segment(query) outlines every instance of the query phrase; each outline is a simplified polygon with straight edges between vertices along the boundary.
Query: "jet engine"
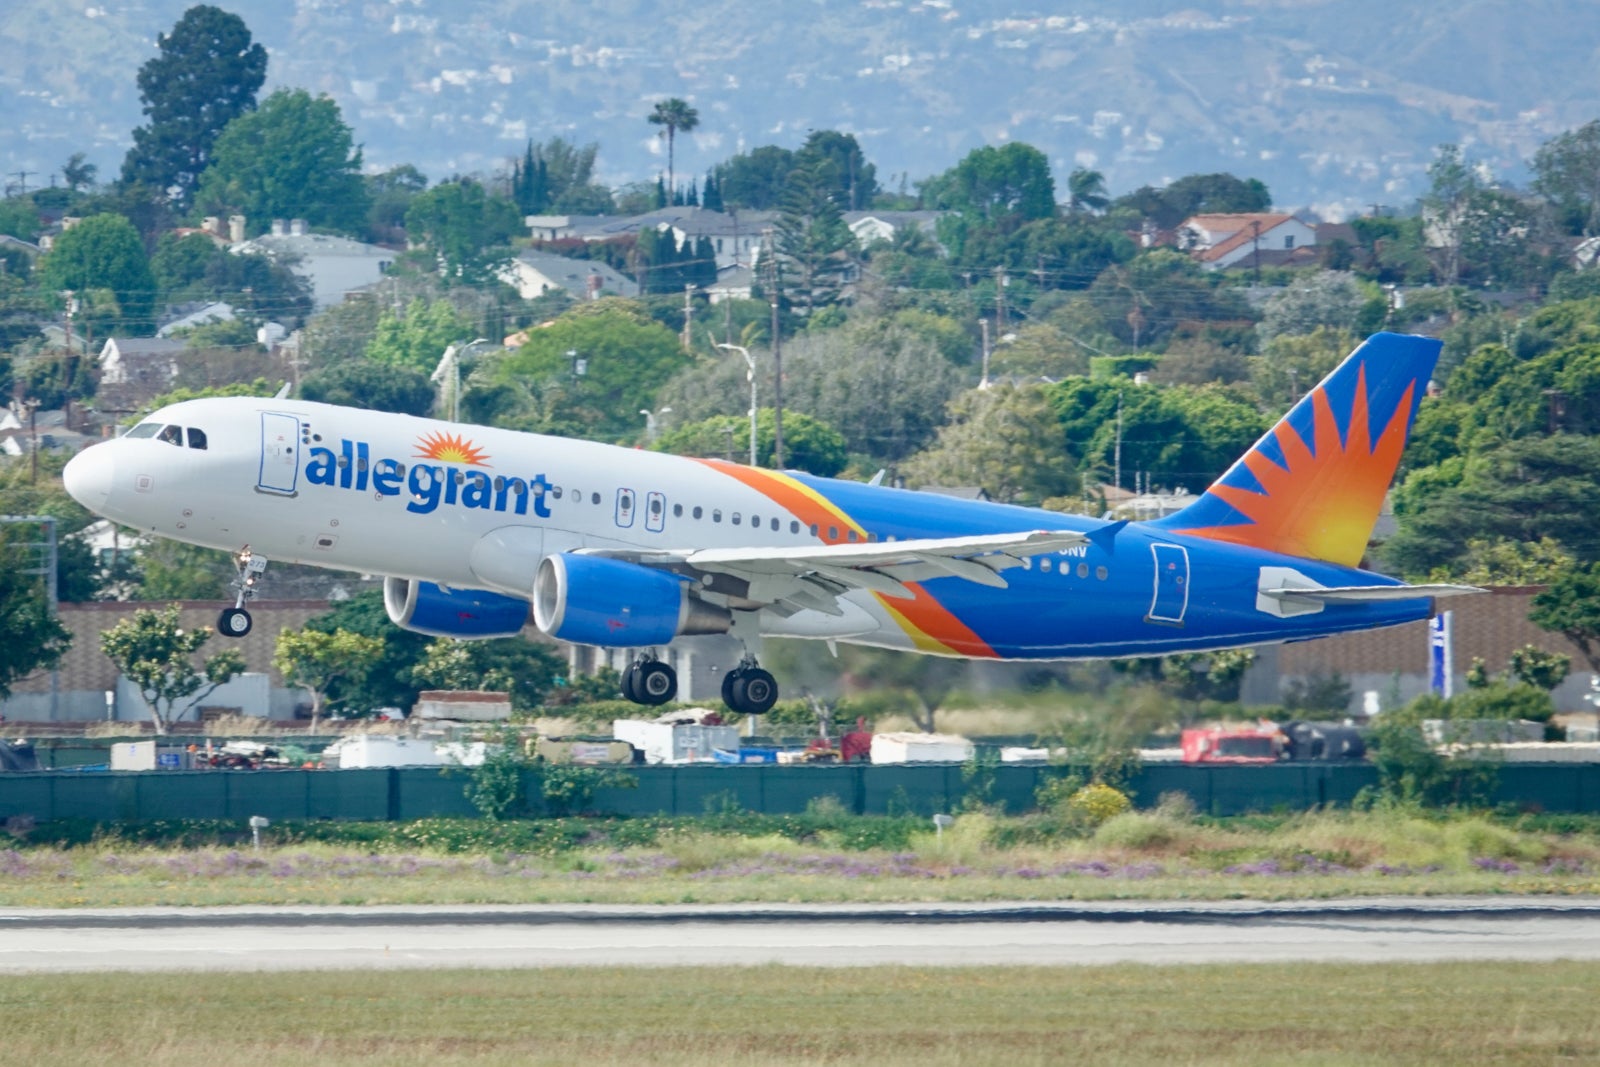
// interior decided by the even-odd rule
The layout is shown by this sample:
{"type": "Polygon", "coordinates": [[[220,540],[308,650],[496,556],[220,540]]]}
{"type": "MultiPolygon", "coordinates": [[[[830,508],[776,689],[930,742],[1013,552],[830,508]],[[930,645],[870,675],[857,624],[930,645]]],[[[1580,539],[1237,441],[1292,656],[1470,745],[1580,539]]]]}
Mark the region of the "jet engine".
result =
{"type": "Polygon", "coordinates": [[[530,615],[527,600],[480,590],[446,589],[434,583],[388,576],[384,583],[384,602],[389,619],[403,628],[428,635],[468,639],[479,639],[513,636],[520,632],[530,615]]]}
{"type": "Polygon", "coordinates": [[[574,554],[547,556],[540,565],[534,584],[533,611],[536,625],[548,635],[563,641],[609,647],[640,647],[666,644],[677,636],[727,632],[732,623],[730,612],[691,596],[686,580],[675,574],[624,561],[574,554]]]}

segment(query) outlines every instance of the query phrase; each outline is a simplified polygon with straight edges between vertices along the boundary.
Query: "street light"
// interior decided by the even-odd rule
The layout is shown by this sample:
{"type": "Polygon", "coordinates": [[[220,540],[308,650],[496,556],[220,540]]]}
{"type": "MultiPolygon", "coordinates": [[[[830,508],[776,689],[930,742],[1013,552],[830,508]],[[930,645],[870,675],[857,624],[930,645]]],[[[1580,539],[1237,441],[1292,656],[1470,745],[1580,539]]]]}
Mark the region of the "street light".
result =
{"type": "Polygon", "coordinates": [[[742,355],[747,365],[747,379],[750,384],[751,397],[749,410],[750,421],[749,465],[757,467],[757,387],[755,373],[755,361],[748,349],[742,346],[725,343],[717,343],[716,348],[737,351],[742,355]]]}
{"type": "Polygon", "coordinates": [[[475,347],[481,344],[493,344],[487,338],[479,338],[458,347],[455,343],[448,346],[435,370],[430,377],[431,382],[441,383],[446,373],[450,374],[452,380],[451,403],[451,421],[459,423],[460,417],[459,405],[460,395],[460,360],[464,357],[475,347]]]}

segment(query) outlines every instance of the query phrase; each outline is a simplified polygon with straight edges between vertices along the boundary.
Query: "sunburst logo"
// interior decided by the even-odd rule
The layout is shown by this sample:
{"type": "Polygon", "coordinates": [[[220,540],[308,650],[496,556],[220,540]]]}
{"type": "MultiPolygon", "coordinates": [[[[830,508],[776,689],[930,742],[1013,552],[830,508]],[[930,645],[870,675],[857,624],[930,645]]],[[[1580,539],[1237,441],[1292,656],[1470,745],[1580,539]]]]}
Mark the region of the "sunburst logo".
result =
{"type": "Polygon", "coordinates": [[[462,436],[436,432],[419,438],[417,457],[438,460],[443,462],[477,466],[488,466],[488,456],[480,449],[462,436]]]}
{"type": "Polygon", "coordinates": [[[1326,386],[1319,386],[1310,396],[1312,412],[1309,441],[1286,418],[1208,491],[1248,520],[1181,530],[1192,535],[1352,566],[1358,565],[1405,445],[1416,383],[1408,383],[1390,419],[1374,440],[1372,433],[1365,364],[1359,365],[1346,431],[1342,436],[1326,386]],[[1261,445],[1275,443],[1272,456],[1261,445]]]}

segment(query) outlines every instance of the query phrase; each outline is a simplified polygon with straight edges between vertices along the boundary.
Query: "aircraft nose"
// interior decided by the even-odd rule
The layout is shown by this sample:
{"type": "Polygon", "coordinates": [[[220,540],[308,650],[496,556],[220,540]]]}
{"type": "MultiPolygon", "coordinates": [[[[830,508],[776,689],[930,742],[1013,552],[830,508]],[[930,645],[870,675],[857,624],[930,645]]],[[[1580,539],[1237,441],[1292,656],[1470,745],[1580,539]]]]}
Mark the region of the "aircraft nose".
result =
{"type": "Polygon", "coordinates": [[[70,460],[63,471],[63,479],[67,492],[81,504],[92,511],[100,511],[108,500],[114,479],[115,461],[110,448],[103,444],[89,447],[70,460]]]}

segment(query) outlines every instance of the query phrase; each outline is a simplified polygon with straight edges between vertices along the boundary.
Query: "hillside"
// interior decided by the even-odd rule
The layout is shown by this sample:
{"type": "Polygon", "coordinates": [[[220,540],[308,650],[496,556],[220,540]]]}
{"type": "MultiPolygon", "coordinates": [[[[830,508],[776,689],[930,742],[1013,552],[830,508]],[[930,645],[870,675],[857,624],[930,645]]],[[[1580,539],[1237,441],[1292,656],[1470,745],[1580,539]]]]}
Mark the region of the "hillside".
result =
{"type": "MultiPolygon", "coordinates": [[[[1193,172],[1225,170],[1265,180],[1283,207],[1404,204],[1417,194],[1433,145],[1454,140],[1510,178],[1541,140],[1600,115],[1600,58],[1575,28],[1593,20],[1589,0],[1470,0],[1454,5],[1343,0],[1079,0],[1068,14],[997,0],[823,0],[759,6],[727,0],[596,0],[583,4],[511,0],[259,0],[240,12],[271,53],[268,88],[291,84],[329,93],[339,102],[373,166],[412,161],[433,178],[495,167],[531,137],[600,142],[601,179],[614,184],[650,178],[664,165],[664,150],[642,118],[660,95],[685,96],[701,111],[700,129],[679,141],[678,170],[693,175],[742,148],[777,142],[794,147],[809,129],[836,128],[856,133],[889,189],[941,171],[978,144],[1020,138],[1048,152],[1061,178],[1076,164],[1102,169],[1114,193],[1193,172]]],[[[12,0],[0,17],[0,163],[9,185],[25,170],[31,187],[78,149],[113,177],[140,113],[134,74],[190,0],[157,0],[81,8],[49,0],[12,0]]]]}

